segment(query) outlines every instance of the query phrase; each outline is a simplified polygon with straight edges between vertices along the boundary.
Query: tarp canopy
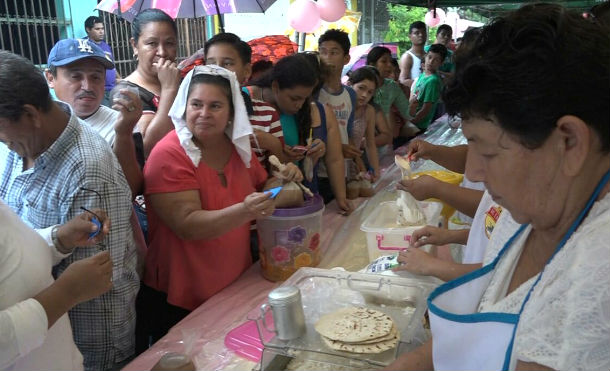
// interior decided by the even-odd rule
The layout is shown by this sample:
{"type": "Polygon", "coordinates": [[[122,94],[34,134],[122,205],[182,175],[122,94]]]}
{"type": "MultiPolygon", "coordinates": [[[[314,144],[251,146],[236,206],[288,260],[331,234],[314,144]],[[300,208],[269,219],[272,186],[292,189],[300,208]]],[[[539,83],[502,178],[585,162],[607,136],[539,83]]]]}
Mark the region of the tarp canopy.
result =
{"type": "MultiPolygon", "coordinates": [[[[516,9],[525,4],[533,2],[529,1],[510,0],[506,1],[498,0],[437,0],[434,2],[437,8],[458,7],[466,7],[483,15],[492,15],[516,9]]],[[[547,0],[546,2],[558,3],[566,7],[581,10],[588,10],[595,5],[604,2],[601,0],[547,0]]],[[[396,4],[423,7],[428,8],[431,1],[425,0],[386,0],[387,2],[396,4]]]]}

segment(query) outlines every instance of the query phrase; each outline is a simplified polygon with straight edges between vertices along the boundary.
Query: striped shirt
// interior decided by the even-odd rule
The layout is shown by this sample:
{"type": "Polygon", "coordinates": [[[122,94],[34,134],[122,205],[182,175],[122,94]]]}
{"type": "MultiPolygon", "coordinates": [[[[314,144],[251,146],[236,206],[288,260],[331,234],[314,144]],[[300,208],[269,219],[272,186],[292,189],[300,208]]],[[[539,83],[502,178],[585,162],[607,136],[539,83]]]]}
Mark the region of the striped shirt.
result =
{"type": "Polygon", "coordinates": [[[106,294],[76,306],[69,313],[75,342],[83,355],[86,370],[105,370],[126,359],[134,353],[135,299],[139,286],[139,279],[136,273],[136,252],[130,220],[132,210],[130,189],[116,158],[108,144],[87,125],[83,125],[67,104],[56,102],[70,117],[68,124],[59,137],[35,161],[33,167],[23,171],[24,159],[4,145],[0,143],[0,197],[32,228],[41,230],[57,224],[63,224],[82,212],[81,206],[90,210],[97,208],[105,210],[110,218],[112,225],[111,231],[98,246],[75,248],[72,254],[61,261],[52,270],[56,278],[73,262],[96,254],[100,248],[109,250],[113,263],[113,288],[106,294]]]}
{"type": "MultiPolygon", "coordinates": [[[[276,109],[268,103],[264,101],[252,99],[252,104],[254,113],[249,117],[253,130],[258,130],[269,133],[278,138],[279,138],[283,146],[284,142],[283,133],[280,121],[280,116],[276,109]]],[[[269,151],[258,147],[257,143],[253,143],[253,150],[260,163],[265,164],[269,155],[269,151]]]]}

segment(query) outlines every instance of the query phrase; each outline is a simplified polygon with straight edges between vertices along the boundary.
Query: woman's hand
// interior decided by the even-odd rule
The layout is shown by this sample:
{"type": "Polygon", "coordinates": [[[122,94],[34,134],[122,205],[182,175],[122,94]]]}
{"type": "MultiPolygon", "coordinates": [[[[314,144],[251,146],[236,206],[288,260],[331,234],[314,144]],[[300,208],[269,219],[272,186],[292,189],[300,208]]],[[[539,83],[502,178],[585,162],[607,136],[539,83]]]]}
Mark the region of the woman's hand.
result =
{"type": "Polygon", "coordinates": [[[180,73],[175,62],[169,59],[159,58],[158,62],[153,64],[157,70],[157,76],[161,85],[161,90],[168,90],[172,89],[177,90],[180,84],[181,80],[180,73]]]}
{"type": "Polygon", "coordinates": [[[393,271],[398,271],[405,270],[411,273],[422,275],[431,275],[434,266],[439,260],[426,252],[417,248],[409,247],[405,250],[400,252],[397,259],[401,266],[394,268],[393,271]]]}
{"type": "Polygon", "coordinates": [[[102,224],[101,229],[97,235],[91,238],[88,236],[93,232],[98,230],[98,226],[91,221],[95,216],[89,212],[84,212],[78,215],[57,229],[57,237],[59,241],[65,249],[71,250],[78,246],[92,246],[102,241],[109,232],[111,224],[108,216],[102,209],[95,209],[91,211],[96,214],[101,220],[98,221],[102,224]]]}
{"type": "Polygon", "coordinates": [[[97,297],[108,291],[112,286],[112,268],[113,266],[109,251],[102,251],[91,257],[75,261],[69,265],[63,273],[57,278],[57,284],[63,286],[70,295],[75,305],[97,297]]]}
{"type": "Polygon", "coordinates": [[[294,162],[299,161],[304,158],[304,153],[301,151],[293,149],[291,146],[285,145],[284,146],[284,154],[288,162],[294,162]]]}
{"type": "Polygon", "coordinates": [[[451,243],[455,243],[455,236],[454,231],[445,228],[441,228],[432,226],[426,226],[416,230],[412,233],[410,243],[412,247],[417,248],[428,244],[437,246],[441,245],[445,245],[451,243]]]}
{"type": "Polygon", "coordinates": [[[245,198],[243,202],[246,209],[253,219],[266,217],[270,215],[274,212],[275,208],[273,199],[271,199],[271,193],[265,192],[255,192],[250,194],[245,198]]]}
{"type": "Polygon", "coordinates": [[[283,179],[287,181],[301,182],[303,179],[303,175],[299,168],[294,163],[290,162],[285,164],[283,170],[279,173],[281,174],[283,179]]]}
{"type": "Polygon", "coordinates": [[[362,155],[362,151],[355,145],[349,144],[342,144],[342,149],[343,157],[346,158],[354,158],[359,157],[362,155]]]}
{"type": "Polygon", "coordinates": [[[437,197],[437,190],[439,183],[443,182],[435,178],[427,175],[422,175],[414,179],[402,179],[397,185],[397,189],[405,191],[410,193],[416,200],[420,201],[425,200],[429,198],[437,197]]]}
{"type": "Polygon", "coordinates": [[[342,215],[346,216],[352,213],[354,209],[352,203],[348,200],[345,198],[341,199],[337,198],[336,201],[338,206],[340,210],[339,211],[342,215]]]}
{"type": "Polygon", "coordinates": [[[377,169],[370,172],[368,173],[370,177],[370,181],[371,183],[375,183],[380,177],[379,170],[377,169]]]}
{"type": "Polygon", "coordinates": [[[407,155],[408,159],[412,161],[416,161],[420,159],[430,159],[434,150],[435,152],[436,145],[430,143],[420,139],[415,139],[410,142],[407,147],[407,155]]]}
{"type": "Polygon", "coordinates": [[[127,100],[119,95],[113,101],[112,109],[119,111],[119,114],[114,127],[117,135],[132,135],[134,127],[138,122],[142,114],[142,102],[138,94],[128,89],[120,89],[120,93],[128,98],[127,100]]]}
{"type": "Polygon", "coordinates": [[[319,159],[325,155],[326,151],[326,146],[325,142],[318,138],[316,138],[311,144],[307,153],[306,152],[306,156],[312,159],[314,163],[315,164],[319,159]]]}

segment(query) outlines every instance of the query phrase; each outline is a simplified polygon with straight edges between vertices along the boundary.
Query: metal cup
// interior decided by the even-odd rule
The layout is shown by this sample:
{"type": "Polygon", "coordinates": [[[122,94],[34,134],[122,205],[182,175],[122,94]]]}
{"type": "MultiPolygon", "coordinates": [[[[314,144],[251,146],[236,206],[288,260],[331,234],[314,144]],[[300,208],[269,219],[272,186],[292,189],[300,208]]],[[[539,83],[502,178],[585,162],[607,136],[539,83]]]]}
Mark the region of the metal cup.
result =
{"type": "Polygon", "coordinates": [[[279,340],[292,340],[301,337],[305,332],[306,328],[303,308],[299,289],[294,286],[286,286],[275,289],[268,294],[268,303],[261,306],[262,319],[263,325],[268,332],[275,332],[279,340]],[[272,311],[275,330],[269,329],[265,320],[265,316],[270,307],[272,311]]]}

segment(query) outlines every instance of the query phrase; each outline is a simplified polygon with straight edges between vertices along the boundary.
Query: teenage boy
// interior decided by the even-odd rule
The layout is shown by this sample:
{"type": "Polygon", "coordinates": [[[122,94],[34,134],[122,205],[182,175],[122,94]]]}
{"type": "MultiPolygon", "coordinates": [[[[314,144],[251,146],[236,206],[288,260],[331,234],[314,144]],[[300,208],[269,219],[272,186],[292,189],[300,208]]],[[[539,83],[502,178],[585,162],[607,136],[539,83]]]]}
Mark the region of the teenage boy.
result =
{"type": "MultiPolygon", "coordinates": [[[[271,154],[276,155],[282,162],[284,158],[283,147],[284,143],[279,114],[275,108],[268,103],[261,100],[251,99],[247,93],[242,92],[254,133],[255,140],[252,141],[252,148],[258,159],[268,169],[267,159],[271,154]]],[[[250,46],[233,33],[222,33],[216,35],[206,42],[204,50],[206,65],[214,64],[234,72],[239,83],[243,84],[250,76],[252,71],[251,58],[252,51],[250,46]]]]}
{"type": "Polygon", "coordinates": [[[427,38],[426,24],[421,21],[416,21],[411,24],[409,28],[409,38],[412,44],[411,48],[403,54],[400,60],[400,67],[401,71],[399,79],[400,83],[409,88],[411,88],[412,83],[418,78],[421,72],[421,61],[425,53],[424,48],[427,38]]]}
{"type": "MultiPolygon", "coordinates": [[[[341,78],[343,67],[349,62],[350,58],[349,52],[351,45],[348,34],[343,31],[335,29],[330,29],[320,36],[318,45],[321,60],[327,70],[323,84],[318,96],[318,101],[331,107],[335,113],[341,137],[343,153],[346,162],[353,158],[360,157],[362,153],[358,146],[349,144],[349,134],[352,130],[356,105],[356,95],[353,89],[341,83],[341,78]]],[[[318,182],[320,192],[331,192],[330,183],[326,169],[323,162],[321,162],[318,171],[318,182]]]]}
{"type": "MultiPolygon", "coordinates": [[[[444,25],[439,26],[436,32],[436,38],[434,44],[439,44],[444,45],[447,49],[447,55],[438,70],[439,77],[445,81],[449,78],[453,76],[455,68],[453,61],[453,53],[450,49],[450,44],[452,40],[452,27],[446,24],[442,24],[444,25]]],[[[430,45],[424,47],[424,51],[427,53],[430,49],[430,45]]]]}
{"type": "Polygon", "coordinates": [[[415,84],[414,90],[410,100],[410,103],[415,112],[415,114],[411,122],[422,130],[426,130],[432,120],[436,110],[436,106],[440,98],[441,86],[441,80],[437,73],[438,69],[443,62],[447,54],[447,48],[440,44],[433,44],[425,56],[425,61],[424,70],[417,80],[415,84]]]}
{"type": "MultiPolygon", "coordinates": [[[[84,25],[87,36],[84,38],[91,41],[101,48],[109,59],[114,62],[114,59],[111,47],[104,41],[105,31],[104,25],[101,18],[94,16],[90,16],[85,21],[84,25]]],[[[115,68],[113,68],[106,70],[105,83],[105,91],[102,103],[104,106],[111,107],[113,103],[110,100],[110,93],[116,83],[120,78],[115,68]]]]}

